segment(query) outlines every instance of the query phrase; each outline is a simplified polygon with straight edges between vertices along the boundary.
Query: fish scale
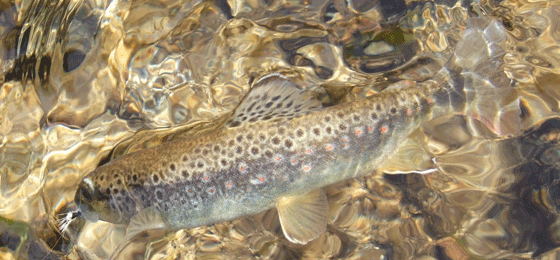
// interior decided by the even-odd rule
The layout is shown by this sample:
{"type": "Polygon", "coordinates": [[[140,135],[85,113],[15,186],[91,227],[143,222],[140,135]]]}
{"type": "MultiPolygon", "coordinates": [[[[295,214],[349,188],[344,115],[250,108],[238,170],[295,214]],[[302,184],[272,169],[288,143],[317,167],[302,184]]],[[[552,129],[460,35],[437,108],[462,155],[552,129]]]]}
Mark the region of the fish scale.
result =
{"type": "MultiPolygon", "coordinates": [[[[454,113],[468,113],[466,103],[476,98],[476,91],[466,90],[464,69],[452,64],[441,73],[446,80],[435,81],[412,88],[383,92],[363,100],[326,107],[280,75],[274,74],[259,80],[233,114],[226,126],[212,132],[186,140],[174,141],[123,156],[96,169],[84,179],[77,192],[76,201],[85,215],[116,223],[128,223],[137,216],[145,214],[149,218],[161,220],[161,226],[170,229],[196,227],[249,215],[277,206],[285,236],[292,242],[305,243],[317,236],[318,232],[308,231],[311,224],[301,220],[296,214],[305,214],[305,209],[324,216],[322,195],[312,194],[310,201],[297,197],[330,184],[371,173],[393,154],[406,137],[423,123],[437,117],[454,113]],[[292,202],[312,205],[298,212],[287,206],[292,202]],[[284,214],[294,214],[293,218],[284,214]]],[[[490,53],[483,61],[499,57],[490,53]]]]}

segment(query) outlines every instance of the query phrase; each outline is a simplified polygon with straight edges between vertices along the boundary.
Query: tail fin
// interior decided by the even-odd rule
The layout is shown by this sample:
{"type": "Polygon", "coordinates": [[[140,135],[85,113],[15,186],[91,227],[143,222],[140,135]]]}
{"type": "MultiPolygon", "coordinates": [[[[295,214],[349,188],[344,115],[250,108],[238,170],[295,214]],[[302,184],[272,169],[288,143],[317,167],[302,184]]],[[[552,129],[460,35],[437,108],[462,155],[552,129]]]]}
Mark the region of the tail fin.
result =
{"type": "MultiPolygon", "coordinates": [[[[513,86],[513,82],[504,72],[504,58],[506,51],[502,48],[508,37],[505,29],[498,21],[482,18],[472,18],[469,27],[462,33],[462,39],[456,44],[454,56],[446,65],[446,70],[450,72],[455,71],[461,71],[458,75],[462,81],[461,87],[466,99],[466,106],[464,111],[467,115],[483,122],[493,131],[500,136],[511,135],[518,132],[521,126],[521,113],[520,104],[517,92],[513,86]]],[[[453,73],[449,73],[452,78],[453,73]]]]}

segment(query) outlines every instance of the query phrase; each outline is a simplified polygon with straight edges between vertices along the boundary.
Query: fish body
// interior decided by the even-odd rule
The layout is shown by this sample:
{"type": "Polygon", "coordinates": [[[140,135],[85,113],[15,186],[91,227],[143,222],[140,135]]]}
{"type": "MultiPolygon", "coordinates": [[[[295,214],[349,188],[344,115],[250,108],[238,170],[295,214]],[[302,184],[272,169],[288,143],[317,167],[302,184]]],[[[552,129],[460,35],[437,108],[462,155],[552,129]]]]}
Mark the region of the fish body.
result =
{"type": "Polygon", "coordinates": [[[468,92],[461,80],[460,70],[448,69],[446,73],[455,81],[435,82],[412,88],[383,92],[359,101],[324,107],[317,101],[304,98],[302,92],[286,79],[278,76],[267,77],[259,81],[234,114],[227,126],[197,137],[167,143],[123,156],[97,168],[82,181],[76,195],[76,201],[85,215],[115,223],[128,223],[137,216],[147,212],[149,217],[157,219],[163,228],[174,229],[195,227],[255,214],[276,206],[279,210],[280,219],[284,232],[290,241],[304,243],[316,237],[320,230],[307,235],[303,231],[314,223],[297,224],[305,221],[297,218],[295,211],[305,212],[325,218],[324,195],[314,193],[312,201],[293,199],[325,186],[371,173],[393,154],[410,133],[432,118],[455,113],[463,113],[476,92],[468,92]],[[295,202],[312,206],[306,208],[287,207],[295,202]],[[303,238],[294,233],[303,233],[303,238]]]}

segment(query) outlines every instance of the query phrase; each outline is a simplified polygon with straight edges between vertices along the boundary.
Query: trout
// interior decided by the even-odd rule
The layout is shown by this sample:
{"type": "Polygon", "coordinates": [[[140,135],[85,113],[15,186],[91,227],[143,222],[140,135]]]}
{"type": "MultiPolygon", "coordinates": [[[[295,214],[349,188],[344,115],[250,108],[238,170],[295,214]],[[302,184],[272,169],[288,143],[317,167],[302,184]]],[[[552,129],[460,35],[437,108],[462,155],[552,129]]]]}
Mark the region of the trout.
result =
{"type": "Polygon", "coordinates": [[[502,104],[508,104],[512,88],[501,68],[504,52],[499,44],[508,37],[499,23],[473,18],[458,44],[451,58],[433,80],[414,87],[382,91],[368,98],[326,107],[289,80],[279,75],[266,76],[257,81],[235,110],[224,127],[186,140],[170,141],[154,147],[124,155],[97,168],[83,179],[76,193],[75,201],[86,219],[128,224],[127,236],[149,229],[178,229],[195,227],[230,220],[276,207],[284,235],[291,242],[304,244],[316,238],[326,229],[328,207],[327,198],[321,188],[331,184],[372,173],[394,154],[410,133],[431,119],[450,114],[477,115],[495,129],[500,129],[499,115],[502,104]],[[483,109],[472,103],[491,102],[483,109]]]}

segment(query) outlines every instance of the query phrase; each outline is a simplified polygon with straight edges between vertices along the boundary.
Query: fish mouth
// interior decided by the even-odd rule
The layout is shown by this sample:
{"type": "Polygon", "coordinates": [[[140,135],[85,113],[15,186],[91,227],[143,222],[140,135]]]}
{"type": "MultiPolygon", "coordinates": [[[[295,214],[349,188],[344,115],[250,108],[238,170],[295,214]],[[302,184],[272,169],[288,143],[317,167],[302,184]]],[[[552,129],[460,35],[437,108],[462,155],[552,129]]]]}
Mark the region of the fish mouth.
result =
{"type": "Polygon", "coordinates": [[[95,211],[93,207],[87,203],[84,203],[81,199],[79,195],[75,200],[75,204],[76,204],[79,210],[85,219],[91,222],[97,222],[99,219],[99,214],[95,211]]]}

